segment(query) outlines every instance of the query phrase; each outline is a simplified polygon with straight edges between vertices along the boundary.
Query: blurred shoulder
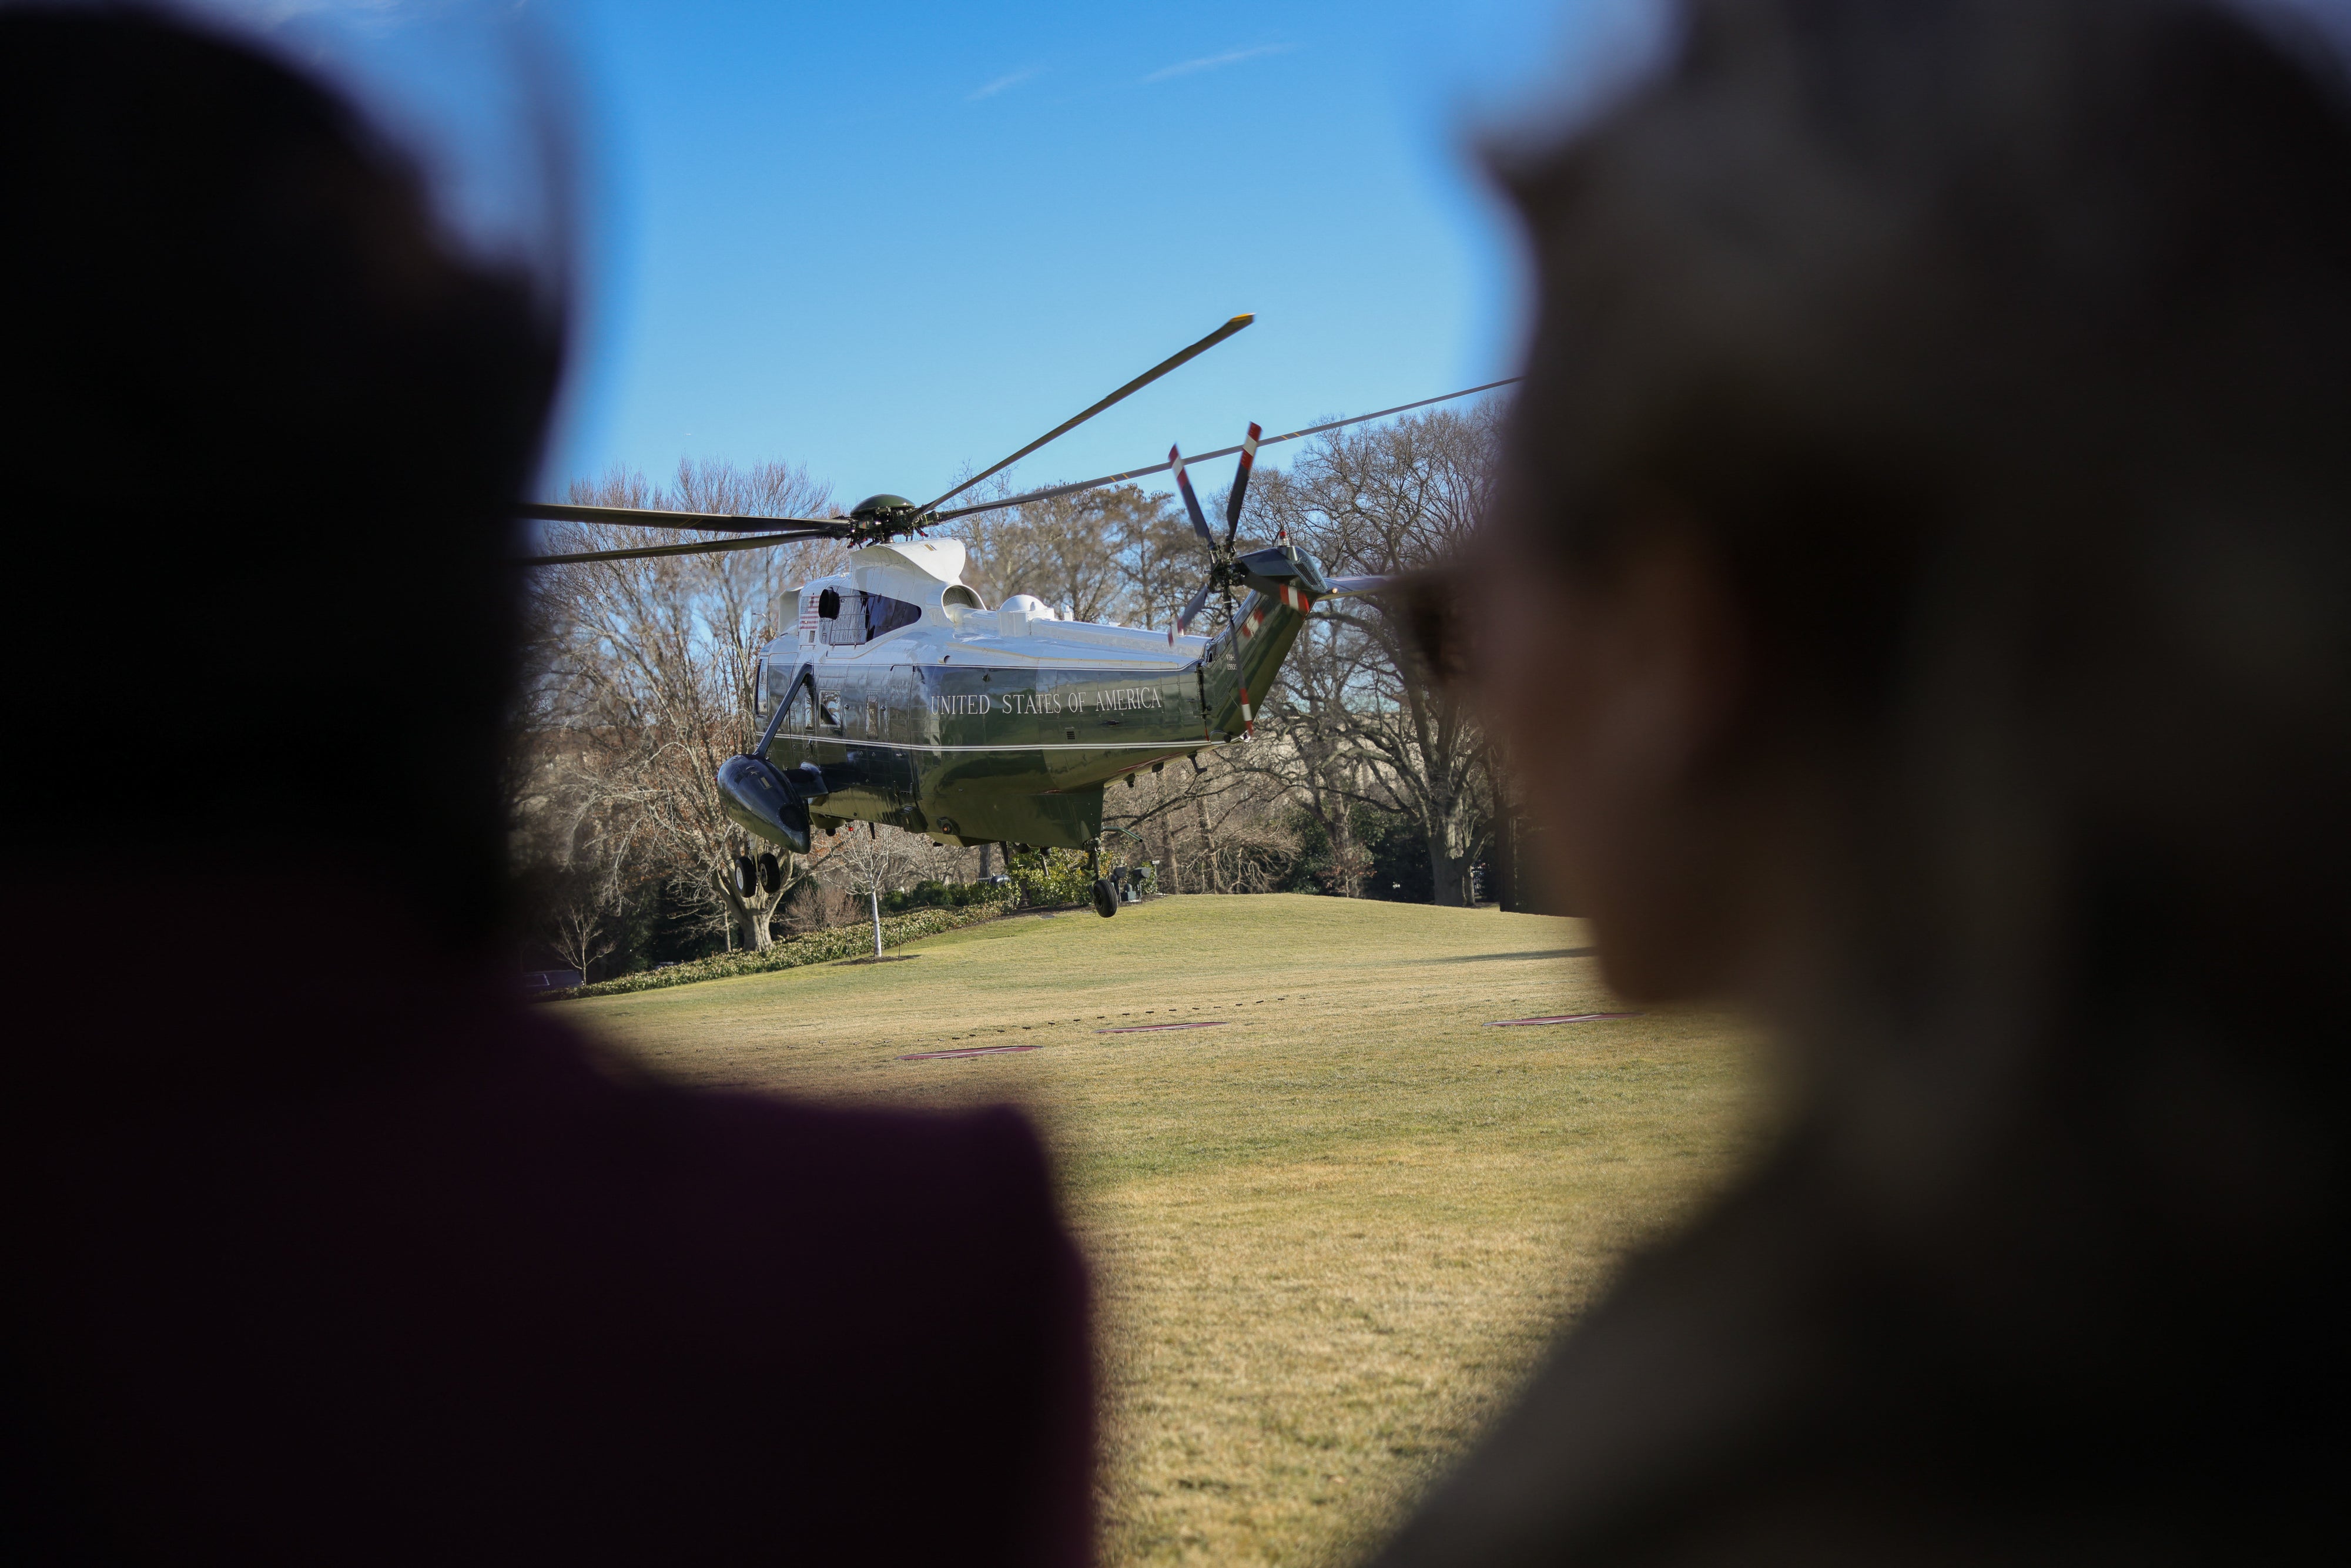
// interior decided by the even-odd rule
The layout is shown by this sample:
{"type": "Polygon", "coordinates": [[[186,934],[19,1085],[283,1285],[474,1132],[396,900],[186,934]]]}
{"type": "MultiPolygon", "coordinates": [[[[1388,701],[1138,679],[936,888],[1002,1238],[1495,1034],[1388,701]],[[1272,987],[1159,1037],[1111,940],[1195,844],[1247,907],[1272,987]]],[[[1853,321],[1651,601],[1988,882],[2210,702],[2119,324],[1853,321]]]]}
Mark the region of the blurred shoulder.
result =
{"type": "Polygon", "coordinates": [[[666,1191],[682,1202],[756,1201],[763,1195],[789,1199],[784,1210],[797,1228],[869,1234],[872,1225],[946,1232],[1003,1228],[1015,1221],[1059,1230],[1047,1155],[1029,1118],[1007,1104],[956,1111],[901,1111],[830,1104],[737,1086],[702,1087],[664,1080],[541,1014],[526,1012],[503,1031],[484,1091],[523,1132],[550,1140],[604,1179],[627,1183],[648,1197],[666,1191]]]}

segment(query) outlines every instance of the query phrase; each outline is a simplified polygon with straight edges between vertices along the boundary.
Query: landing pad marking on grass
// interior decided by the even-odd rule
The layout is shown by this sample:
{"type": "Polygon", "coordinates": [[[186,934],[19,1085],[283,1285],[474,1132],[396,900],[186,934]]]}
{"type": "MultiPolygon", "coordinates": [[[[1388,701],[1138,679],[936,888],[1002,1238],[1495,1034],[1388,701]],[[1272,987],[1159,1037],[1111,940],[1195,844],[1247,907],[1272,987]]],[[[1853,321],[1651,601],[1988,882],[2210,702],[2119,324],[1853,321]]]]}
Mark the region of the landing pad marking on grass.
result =
{"type": "Polygon", "coordinates": [[[1202,1020],[1172,1022],[1142,1026],[1126,1026],[1094,1031],[1102,1034],[1117,1034],[1186,1030],[1224,1026],[1232,1020],[1202,1020]]]}
{"type": "Polygon", "coordinates": [[[1581,1014],[1538,1017],[1489,1022],[1484,1027],[1521,1027],[1542,1026],[1624,1019],[1642,1016],[1637,1012],[1590,1012],[1581,1014]]]}
{"type": "Polygon", "coordinates": [[[1034,1044],[1007,1044],[976,1048],[967,1048],[900,1055],[896,1059],[902,1061],[916,1061],[968,1058],[992,1054],[1022,1052],[1040,1049],[1034,1044]]]}

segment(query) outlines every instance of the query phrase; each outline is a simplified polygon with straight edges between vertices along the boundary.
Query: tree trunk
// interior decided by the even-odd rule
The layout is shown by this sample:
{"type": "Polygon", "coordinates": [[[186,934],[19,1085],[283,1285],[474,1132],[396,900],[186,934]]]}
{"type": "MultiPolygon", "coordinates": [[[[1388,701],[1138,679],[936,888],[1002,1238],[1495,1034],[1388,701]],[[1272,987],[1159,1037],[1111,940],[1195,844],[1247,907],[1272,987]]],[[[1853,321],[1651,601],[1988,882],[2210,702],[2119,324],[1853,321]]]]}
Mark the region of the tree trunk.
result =
{"type": "Polygon", "coordinates": [[[1221,892],[1215,843],[1204,801],[1196,798],[1195,804],[1202,843],[1200,854],[1196,863],[1205,865],[1206,871],[1202,877],[1203,890],[1212,893],[1221,892]]]}
{"type": "Polygon", "coordinates": [[[1468,905],[1470,889],[1467,872],[1475,849],[1466,802],[1458,798],[1437,803],[1428,820],[1427,842],[1432,875],[1432,904],[1458,907],[1468,905]]]}
{"type": "Polygon", "coordinates": [[[768,927],[777,899],[761,893],[747,902],[736,892],[730,876],[725,870],[713,870],[710,882],[723,898],[727,913],[731,952],[733,935],[740,934],[745,950],[756,952],[764,951],[773,945],[768,927]]]}
{"type": "Polygon", "coordinates": [[[744,933],[746,949],[755,951],[765,951],[773,945],[769,927],[771,906],[764,897],[748,903],[737,900],[740,912],[741,928],[744,933]]]}
{"type": "Polygon", "coordinates": [[[1433,886],[1432,904],[1437,906],[1460,906],[1464,902],[1462,863],[1445,852],[1437,835],[1432,834],[1430,840],[1430,859],[1433,886]]]}

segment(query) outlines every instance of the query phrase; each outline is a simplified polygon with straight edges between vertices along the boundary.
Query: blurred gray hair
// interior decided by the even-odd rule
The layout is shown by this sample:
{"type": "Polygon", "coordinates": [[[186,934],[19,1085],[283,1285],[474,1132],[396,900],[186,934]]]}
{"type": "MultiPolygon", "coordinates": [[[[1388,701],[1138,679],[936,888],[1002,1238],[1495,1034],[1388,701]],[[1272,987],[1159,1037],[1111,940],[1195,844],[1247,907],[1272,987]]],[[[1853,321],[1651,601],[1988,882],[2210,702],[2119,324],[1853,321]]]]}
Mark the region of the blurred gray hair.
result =
{"type": "Polygon", "coordinates": [[[1506,455],[1504,517],[1528,545],[1593,575],[1658,517],[1698,530],[1725,562],[1759,653],[1758,746],[1814,748],[1852,798],[1840,870],[1871,1029],[1950,1039],[1980,1065],[1991,1040],[2016,1045],[2015,1071],[2046,1077],[2050,1060],[2154,1060],[2171,1040],[2222,1040],[2286,1113],[2332,1117],[2333,1095],[2288,1107],[2311,1077],[2339,1078],[2332,994],[2351,926],[2351,114],[2331,58],[2228,6],[2189,0],[1693,0],[1674,57],[1653,78],[1562,147],[1501,162],[1537,251],[1541,312],[1506,455]]]}

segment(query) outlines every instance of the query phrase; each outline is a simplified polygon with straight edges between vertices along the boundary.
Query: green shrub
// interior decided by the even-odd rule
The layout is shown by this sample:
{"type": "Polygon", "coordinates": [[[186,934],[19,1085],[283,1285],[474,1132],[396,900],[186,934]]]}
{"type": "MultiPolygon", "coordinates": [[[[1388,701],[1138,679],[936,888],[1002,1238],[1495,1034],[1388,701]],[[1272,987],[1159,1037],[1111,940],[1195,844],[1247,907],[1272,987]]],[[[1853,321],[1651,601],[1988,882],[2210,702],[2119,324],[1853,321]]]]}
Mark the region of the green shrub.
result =
{"type": "Polygon", "coordinates": [[[1031,907],[1081,904],[1090,899],[1092,878],[1088,873],[1088,857],[1081,852],[1061,848],[1047,848],[1008,855],[1007,871],[1024,904],[1031,907]]]}
{"type": "Polygon", "coordinates": [[[882,902],[884,912],[893,915],[913,909],[937,907],[965,907],[975,903],[998,903],[1008,896],[1008,890],[1000,885],[987,883],[950,883],[930,879],[911,889],[883,894],[882,902]]]}
{"type": "MultiPolygon", "coordinates": [[[[777,971],[818,963],[872,954],[873,928],[869,919],[775,942],[764,952],[736,951],[569,989],[531,993],[538,1000],[626,994],[712,979],[777,971]]],[[[995,896],[956,906],[921,908],[883,919],[883,942],[885,948],[994,918],[1007,908],[1010,889],[980,883],[981,890],[995,896]]]]}

